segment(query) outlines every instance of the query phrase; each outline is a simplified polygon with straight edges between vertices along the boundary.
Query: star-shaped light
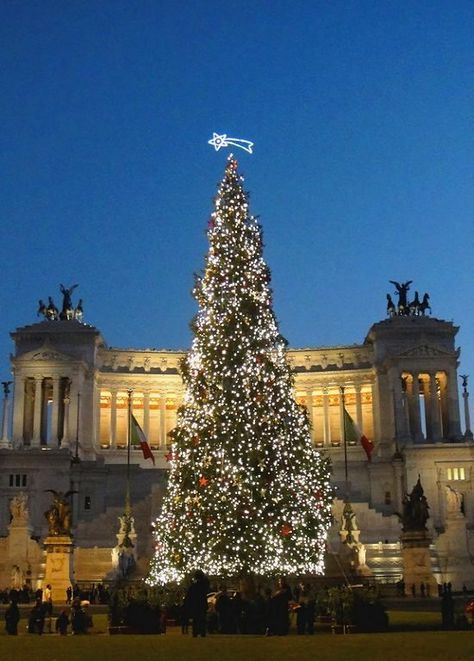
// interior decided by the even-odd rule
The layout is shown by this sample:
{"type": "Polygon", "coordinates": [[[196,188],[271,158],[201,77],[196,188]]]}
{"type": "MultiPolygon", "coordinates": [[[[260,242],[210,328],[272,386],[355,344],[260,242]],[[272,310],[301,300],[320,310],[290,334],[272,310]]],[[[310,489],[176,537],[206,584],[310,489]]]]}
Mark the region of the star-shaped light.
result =
{"type": "Polygon", "coordinates": [[[215,151],[219,151],[222,147],[235,146],[244,150],[251,154],[253,153],[253,147],[254,143],[248,140],[229,137],[227,134],[218,134],[215,132],[213,132],[213,137],[207,142],[214,147],[215,151]]]}
{"type": "Polygon", "coordinates": [[[209,481],[206,477],[202,476],[201,476],[199,480],[199,485],[202,487],[206,487],[209,482],[209,481]]]}

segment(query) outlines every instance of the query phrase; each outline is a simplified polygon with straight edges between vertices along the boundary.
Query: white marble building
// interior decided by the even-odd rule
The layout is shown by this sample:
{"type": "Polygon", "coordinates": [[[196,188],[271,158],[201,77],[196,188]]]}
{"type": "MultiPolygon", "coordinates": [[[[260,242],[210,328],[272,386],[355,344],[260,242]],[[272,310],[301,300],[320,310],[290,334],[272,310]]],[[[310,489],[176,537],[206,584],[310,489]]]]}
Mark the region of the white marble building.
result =
{"type": "MultiPolygon", "coordinates": [[[[126,459],[128,391],[132,391],[132,410],[145,432],[156,457],[156,467],[138,451],[132,450],[132,499],[138,537],[138,554],[144,566],[153,549],[149,523],[158,510],[166,478],[168,435],[174,425],[183,390],[179,369],[182,352],[109,348],[98,329],[73,319],[39,322],[12,332],[16,350],[11,360],[14,382],[12,403],[4,401],[4,417],[11,414],[11,422],[4,420],[0,454],[0,586],[10,579],[12,559],[2,555],[2,545],[7,548],[11,500],[22,491],[28,495],[30,535],[41,541],[46,533],[45,512],[51,500],[45,489],[76,490],[73,500],[76,580],[97,580],[110,573],[110,557],[124,503],[126,459]]],[[[438,581],[451,581],[455,587],[467,582],[474,589],[474,498],[473,493],[474,447],[471,433],[461,426],[457,368],[459,353],[454,344],[458,328],[448,321],[421,316],[395,316],[373,325],[361,345],[292,349],[287,354],[295,373],[295,397],[306,405],[312,425],[313,443],[332,458],[334,485],[346,488],[342,423],[343,419],[342,386],[347,411],[376,446],[370,464],[360,444],[347,446],[350,497],[360,525],[360,541],[366,545],[366,562],[372,575],[381,580],[400,579],[399,521],[394,512],[401,511],[403,494],[412,489],[419,474],[430,506],[429,528],[433,536],[432,563],[438,581]]],[[[31,562],[25,557],[14,564],[33,582],[41,579],[42,565],[37,561],[31,562]]],[[[337,551],[338,524],[329,540],[337,551]]],[[[341,509],[339,499],[334,508],[336,522],[341,509]]]]}

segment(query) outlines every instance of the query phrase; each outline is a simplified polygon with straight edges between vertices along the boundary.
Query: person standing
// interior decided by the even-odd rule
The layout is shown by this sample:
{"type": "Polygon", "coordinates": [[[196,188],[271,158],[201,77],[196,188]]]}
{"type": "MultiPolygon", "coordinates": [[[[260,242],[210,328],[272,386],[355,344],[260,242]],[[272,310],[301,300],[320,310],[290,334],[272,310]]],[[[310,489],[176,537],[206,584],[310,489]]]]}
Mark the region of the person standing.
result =
{"type": "Polygon", "coordinates": [[[20,614],[18,606],[15,601],[11,601],[10,605],[5,612],[4,619],[5,617],[5,628],[8,635],[18,635],[18,623],[20,619],[20,614]]]}
{"type": "Polygon", "coordinates": [[[201,570],[196,570],[191,584],[187,591],[186,600],[189,615],[192,619],[192,633],[193,637],[199,636],[206,637],[206,615],[208,607],[207,596],[209,589],[209,581],[205,575],[201,570]]]}
{"type": "Polygon", "coordinates": [[[71,604],[72,598],[72,592],[73,594],[72,588],[73,587],[69,586],[68,587],[66,590],[66,604],[71,604]]]}

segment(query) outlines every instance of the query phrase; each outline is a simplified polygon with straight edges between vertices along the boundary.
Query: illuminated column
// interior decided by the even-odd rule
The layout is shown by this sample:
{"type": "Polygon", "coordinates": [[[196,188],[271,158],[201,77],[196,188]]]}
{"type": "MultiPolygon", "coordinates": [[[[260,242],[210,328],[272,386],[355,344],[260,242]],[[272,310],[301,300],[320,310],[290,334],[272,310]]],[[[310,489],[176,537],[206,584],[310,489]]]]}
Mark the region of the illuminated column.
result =
{"type": "Polygon", "coordinates": [[[63,431],[63,435],[61,443],[61,448],[66,449],[70,447],[71,434],[70,423],[70,381],[66,386],[63,400],[64,414],[63,431]]]}
{"type": "Polygon", "coordinates": [[[110,449],[116,449],[117,433],[117,390],[113,389],[111,391],[111,401],[110,424],[110,449]]]}
{"type": "Polygon", "coordinates": [[[160,400],[160,448],[165,450],[166,446],[166,395],[161,393],[160,400]]]}
{"type": "Polygon", "coordinates": [[[42,407],[42,388],[43,376],[35,376],[35,385],[34,408],[33,428],[32,447],[40,447],[41,443],[41,429],[42,407]]]}
{"type": "Polygon", "coordinates": [[[23,443],[24,439],[24,428],[25,406],[25,388],[26,386],[24,377],[15,375],[15,383],[13,405],[13,441],[16,443],[23,443]]]}
{"type": "Polygon", "coordinates": [[[331,434],[329,412],[329,395],[328,388],[324,387],[323,390],[323,421],[324,441],[324,445],[329,445],[331,441],[331,434]]]}
{"type": "Polygon", "coordinates": [[[363,430],[363,426],[362,405],[361,388],[360,384],[355,384],[356,402],[356,419],[357,425],[361,431],[363,430]]]}
{"type": "Polygon", "coordinates": [[[308,389],[306,393],[306,397],[308,416],[309,421],[310,425],[310,431],[311,437],[314,443],[315,435],[314,424],[313,405],[313,401],[312,390],[308,389]]]}
{"type": "Polygon", "coordinates": [[[51,443],[54,448],[58,445],[58,432],[59,410],[59,401],[60,393],[59,391],[60,377],[56,375],[52,377],[52,403],[51,426],[51,443]]]}
{"type": "Polygon", "coordinates": [[[432,441],[439,441],[441,437],[441,432],[440,415],[438,393],[438,386],[435,373],[429,373],[430,381],[430,404],[431,438],[432,441]]]}
{"type": "Polygon", "coordinates": [[[424,438],[421,426],[420,409],[420,400],[419,381],[419,377],[418,373],[413,373],[411,405],[414,424],[414,428],[413,432],[415,441],[420,441],[424,439],[424,438]]]}
{"type": "Polygon", "coordinates": [[[448,438],[451,440],[456,440],[462,437],[461,431],[457,381],[455,367],[448,370],[447,379],[448,414],[448,438]]]}
{"type": "Polygon", "coordinates": [[[150,392],[144,392],[143,396],[144,418],[143,416],[144,433],[149,443],[150,443],[150,392]]]}
{"type": "Polygon", "coordinates": [[[394,437],[400,440],[404,441],[408,440],[409,436],[406,413],[404,406],[404,395],[402,389],[402,383],[400,374],[398,368],[394,368],[391,373],[391,381],[393,393],[394,423],[394,437]]]}

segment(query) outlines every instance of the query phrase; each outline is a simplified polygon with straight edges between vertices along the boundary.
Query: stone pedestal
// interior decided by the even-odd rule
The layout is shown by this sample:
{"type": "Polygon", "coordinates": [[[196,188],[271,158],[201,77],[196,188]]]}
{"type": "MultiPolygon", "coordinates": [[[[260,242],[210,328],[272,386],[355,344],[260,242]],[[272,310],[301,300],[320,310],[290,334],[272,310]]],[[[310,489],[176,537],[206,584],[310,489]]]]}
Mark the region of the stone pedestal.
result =
{"type": "Polygon", "coordinates": [[[424,531],[408,531],[401,534],[403,575],[403,579],[405,583],[405,591],[407,595],[412,595],[412,587],[414,584],[417,597],[421,594],[420,586],[423,583],[425,587],[425,593],[434,596],[438,594],[437,582],[434,577],[432,569],[430,551],[431,537],[425,529],[424,531]]]}
{"type": "Polygon", "coordinates": [[[45,573],[43,581],[43,586],[50,584],[52,589],[52,598],[53,602],[66,601],[66,591],[68,587],[72,585],[73,571],[73,542],[71,536],[61,536],[49,536],[45,538],[44,543],[46,554],[46,562],[45,573]]]}
{"type": "Polygon", "coordinates": [[[470,587],[474,584],[474,565],[472,564],[468,539],[469,532],[466,528],[466,520],[462,514],[452,515],[446,520],[445,527],[445,532],[440,535],[436,541],[436,549],[438,554],[440,570],[440,583],[446,583],[450,582],[455,591],[461,590],[464,584],[470,587]]]}

